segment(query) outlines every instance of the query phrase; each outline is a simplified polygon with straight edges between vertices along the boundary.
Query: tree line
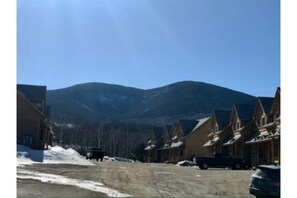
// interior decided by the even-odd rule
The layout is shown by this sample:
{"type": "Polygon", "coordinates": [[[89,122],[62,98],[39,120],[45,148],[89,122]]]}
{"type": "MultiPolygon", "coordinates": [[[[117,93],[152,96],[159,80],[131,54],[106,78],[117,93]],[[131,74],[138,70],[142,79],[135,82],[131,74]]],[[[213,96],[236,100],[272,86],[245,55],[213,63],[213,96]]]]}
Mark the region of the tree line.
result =
{"type": "Polygon", "coordinates": [[[112,122],[105,122],[101,121],[95,124],[93,122],[92,124],[83,122],[79,123],[71,124],[65,122],[52,124],[52,129],[54,133],[53,144],[58,145],[65,148],[72,148],[79,152],[81,155],[85,155],[86,151],[90,148],[94,147],[104,149],[105,155],[113,157],[115,156],[129,158],[133,155],[140,161],[144,161],[145,155],[144,149],[149,127],[150,126],[112,122]]]}

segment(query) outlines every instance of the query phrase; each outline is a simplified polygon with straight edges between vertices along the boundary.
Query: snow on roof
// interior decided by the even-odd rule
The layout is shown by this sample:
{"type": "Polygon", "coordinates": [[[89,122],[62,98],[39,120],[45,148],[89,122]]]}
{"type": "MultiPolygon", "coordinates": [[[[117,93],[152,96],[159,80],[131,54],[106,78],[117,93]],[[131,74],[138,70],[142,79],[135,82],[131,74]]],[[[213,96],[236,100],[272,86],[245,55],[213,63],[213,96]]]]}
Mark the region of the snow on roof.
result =
{"type": "Polygon", "coordinates": [[[230,145],[234,144],[237,140],[239,140],[240,137],[241,139],[241,134],[237,134],[239,135],[236,135],[229,139],[227,142],[223,143],[223,146],[230,145]]]}
{"type": "Polygon", "coordinates": [[[52,164],[66,164],[87,165],[94,165],[94,164],[87,160],[73,149],[72,148],[66,149],[63,148],[59,146],[50,147],[49,150],[36,150],[32,149],[29,147],[21,145],[17,145],[17,166],[21,166],[25,164],[43,163],[52,164]]]}
{"type": "Polygon", "coordinates": [[[219,139],[219,137],[216,137],[210,140],[206,143],[202,146],[205,147],[206,147],[214,145],[219,139]]]}
{"type": "Polygon", "coordinates": [[[202,125],[212,117],[205,117],[207,118],[203,118],[197,121],[200,121],[198,123],[193,130],[193,131],[200,127],[202,125]]]}
{"type": "Polygon", "coordinates": [[[155,146],[155,145],[153,144],[148,146],[143,150],[151,150],[156,147],[155,146]]]}
{"type": "Polygon", "coordinates": [[[170,147],[173,148],[181,146],[183,143],[182,141],[179,141],[175,143],[173,142],[170,147]]]}

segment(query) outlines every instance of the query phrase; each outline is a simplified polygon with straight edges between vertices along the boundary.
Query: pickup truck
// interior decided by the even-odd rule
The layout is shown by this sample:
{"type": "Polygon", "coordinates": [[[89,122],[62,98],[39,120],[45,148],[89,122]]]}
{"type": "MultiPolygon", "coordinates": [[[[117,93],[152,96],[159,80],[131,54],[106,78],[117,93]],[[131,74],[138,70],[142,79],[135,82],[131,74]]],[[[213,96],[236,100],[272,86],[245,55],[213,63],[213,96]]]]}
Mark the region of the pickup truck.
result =
{"type": "Polygon", "coordinates": [[[212,156],[214,157],[194,157],[193,160],[194,164],[198,166],[199,166],[200,169],[208,169],[209,167],[218,168],[226,168],[226,167],[234,169],[240,169],[245,168],[247,167],[244,160],[239,158],[233,158],[230,156],[226,154],[220,153],[216,153],[212,156]]]}
{"type": "Polygon", "coordinates": [[[88,150],[86,154],[86,159],[91,159],[89,160],[93,159],[96,159],[98,161],[100,158],[100,161],[103,161],[104,153],[100,148],[92,148],[88,150]]]}

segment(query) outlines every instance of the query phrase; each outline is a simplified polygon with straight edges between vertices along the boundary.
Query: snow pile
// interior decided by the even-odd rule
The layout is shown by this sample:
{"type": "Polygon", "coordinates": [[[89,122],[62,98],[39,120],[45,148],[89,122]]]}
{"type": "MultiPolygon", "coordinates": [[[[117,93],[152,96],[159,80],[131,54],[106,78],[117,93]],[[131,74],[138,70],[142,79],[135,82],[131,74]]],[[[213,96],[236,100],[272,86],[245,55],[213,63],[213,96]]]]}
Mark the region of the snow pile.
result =
{"type": "Polygon", "coordinates": [[[176,164],[176,166],[195,166],[194,162],[187,160],[183,160],[185,161],[181,161],[176,164]]]}
{"type": "MultiPolygon", "coordinates": [[[[87,180],[83,180],[66,177],[61,175],[57,175],[44,173],[33,171],[25,170],[20,167],[25,164],[35,164],[39,163],[50,164],[64,164],[87,165],[95,165],[87,160],[72,148],[66,149],[59,146],[50,147],[49,150],[35,150],[25,146],[17,145],[17,166],[19,166],[17,170],[17,179],[29,179],[38,180],[42,182],[48,183],[52,183],[62,185],[70,185],[89,190],[103,193],[110,197],[130,197],[130,195],[121,193],[116,190],[111,189],[103,184],[98,182],[87,180]]],[[[117,158],[113,161],[124,161],[128,159],[122,158],[117,158]]],[[[112,158],[106,157],[109,159],[114,159],[112,158]]]]}
{"type": "Polygon", "coordinates": [[[112,162],[135,162],[133,160],[121,157],[114,157],[104,156],[103,161],[112,162]]]}
{"type": "Polygon", "coordinates": [[[94,165],[94,164],[87,160],[73,149],[72,148],[66,149],[63,148],[59,146],[50,147],[49,150],[35,150],[25,146],[21,145],[17,145],[17,166],[20,166],[24,164],[42,163],[53,164],[65,164],[86,165],[94,165]]]}

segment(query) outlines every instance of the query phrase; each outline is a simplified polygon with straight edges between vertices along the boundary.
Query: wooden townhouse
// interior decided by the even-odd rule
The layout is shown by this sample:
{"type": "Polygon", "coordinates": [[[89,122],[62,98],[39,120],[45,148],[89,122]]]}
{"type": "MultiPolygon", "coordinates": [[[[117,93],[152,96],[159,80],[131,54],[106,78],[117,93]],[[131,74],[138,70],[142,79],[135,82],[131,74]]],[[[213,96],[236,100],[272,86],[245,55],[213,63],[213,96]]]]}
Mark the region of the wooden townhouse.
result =
{"type": "Polygon", "coordinates": [[[214,153],[224,153],[236,158],[243,158],[249,166],[256,166],[260,164],[270,164],[275,163],[280,164],[281,161],[280,156],[280,133],[281,129],[280,122],[280,88],[277,89],[274,97],[258,97],[254,105],[248,104],[234,104],[231,110],[215,110],[210,117],[198,120],[179,120],[172,126],[167,126],[163,128],[162,133],[159,129],[159,133],[153,132],[146,150],[150,151],[150,160],[164,162],[166,161],[174,163],[185,160],[192,160],[193,156],[210,156],[214,153]]]}
{"type": "Polygon", "coordinates": [[[224,143],[223,142],[223,147],[227,147],[228,149],[228,154],[233,157],[236,158],[243,158],[249,166],[250,164],[251,166],[251,145],[248,145],[244,143],[251,137],[251,136],[256,134],[257,132],[255,129],[255,124],[253,120],[253,115],[255,107],[254,105],[246,104],[234,104],[232,108],[232,110],[230,118],[230,124],[232,129],[232,133],[230,138],[224,143]]]}
{"type": "Polygon", "coordinates": [[[198,123],[198,121],[194,120],[179,120],[174,123],[171,139],[171,142],[169,150],[169,160],[167,161],[174,163],[185,160],[188,156],[186,156],[185,150],[186,148],[186,144],[185,146],[186,141],[185,141],[188,134],[190,134],[195,127],[198,123]]]}
{"type": "Polygon", "coordinates": [[[41,150],[49,148],[47,147],[52,144],[53,132],[52,132],[49,124],[50,108],[46,103],[46,86],[22,85],[17,85],[17,144],[21,144],[30,147],[34,149],[39,149],[41,150]]]}
{"type": "Polygon", "coordinates": [[[281,149],[280,142],[280,134],[281,130],[280,119],[280,88],[277,88],[273,102],[271,110],[271,114],[273,115],[273,120],[274,124],[272,132],[274,133],[270,135],[270,137],[272,140],[271,148],[272,150],[272,157],[271,161],[274,163],[279,164],[281,163],[280,153],[281,155],[280,147],[281,149]]]}
{"type": "Polygon", "coordinates": [[[173,128],[173,126],[171,125],[166,125],[163,129],[161,137],[161,144],[159,148],[161,157],[161,162],[168,162],[169,160],[169,151],[171,143],[171,136],[173,128]]]}
{"type": "Polygon", "coordinates": [[[210,139],[202,146],[207,148],[208,150],[208,156],[212,156],[214,152],[215,153],[228,153],[228,148],[224,147],[223,149],[223,143],[224,143],[229,139],[232,134],[232,127],[230,124],[230,120],[231,110],[214,110],[211,116],[211,125],[208,137],[210,139]]]}
{"type": "Polygon", "coordinates": [[[210,116],[202,119],[197,120],[180,120],[176,122],[173,126],[171,130],[172,132],[171,136],[170,145],[166,147],[166,151],[169,151],[168,161],[174,163],[185,160],[192,160],[194,156],[208,156],[208,149],[201,146],[207,141],[210,128],[211,120],[210,116]]]}
{"type": "Polygon", "coordinates": [[[163,128],[159,127],[153,127],[149,129],[149,137],[144,150],[147,152],[147,161],[150,162],[160,162],[161,160],[161,152],[159,149],[162,144],[162,140],[161,138],[163,130],[163,128]]]}
{"type": "Polygon", "coordinates": [[[273,117],[271,110],[274,99],[273,97],[258,97],[256,103],[255,110],[253,115],[253,119],[256,125],[256,130],[257,130],[256,134],[246,141],[246,144],[251,144],[251,166],[255,166],[259,164],[268,164],[272,163],[271,158],[272,160],[272,149],[271,151],[272,146],[271,135],[273,135],[274,126],[273,117]]]}

